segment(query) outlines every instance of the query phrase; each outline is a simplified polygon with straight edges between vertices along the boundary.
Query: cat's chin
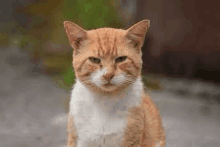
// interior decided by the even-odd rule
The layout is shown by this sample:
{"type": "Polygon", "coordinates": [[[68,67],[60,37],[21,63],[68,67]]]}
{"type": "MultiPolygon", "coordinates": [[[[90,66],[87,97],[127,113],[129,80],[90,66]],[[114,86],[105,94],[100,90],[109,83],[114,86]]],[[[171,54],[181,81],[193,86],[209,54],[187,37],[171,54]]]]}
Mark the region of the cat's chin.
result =
{"type": "Polygon", "coordinates": [[[123,85],[120,86],[112,84],[107,84],[105,85],[104,85],[100,87],[99,86],[99,91],[100,89],[103,93],[112,94],[116,94],[114,93],[122,92],[125,88],[126,90],[127,86],[123,85]]]}
{"type": "Polygon", "coordinates": [[[91,83],[93,82],[86,81],[81,82],[88,88],[93,91],[105,94],[111,94],[115,93],[114,94],[119,92],[127,88],[129,86],[124,84],[122,85],[118,85],[110,83],[103,84],[101,85],[91,83]]]}
{"type": "Polygon", "coordinates": [[[100,87],[101,90],[108,92],[112,92],[118,89],[118,87],[113,84],[109,83],[107,84],[105,84],[100,87]]]}
{"type": "Polygon", "coordinates": [[[117,86],[113,84],[105,84],[101,86],[97,86],[96,90],[99,92],[109,94],[111,94],[119,92],[119,91],[122,89],[117,86]]]}

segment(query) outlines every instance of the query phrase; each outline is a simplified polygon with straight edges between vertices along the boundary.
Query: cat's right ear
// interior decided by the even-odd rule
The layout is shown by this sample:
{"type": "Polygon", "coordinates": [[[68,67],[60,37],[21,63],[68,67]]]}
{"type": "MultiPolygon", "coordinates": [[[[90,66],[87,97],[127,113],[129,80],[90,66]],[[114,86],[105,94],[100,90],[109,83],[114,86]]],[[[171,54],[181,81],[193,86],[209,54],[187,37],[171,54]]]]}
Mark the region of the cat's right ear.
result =
{"type": "Polygon", "coordinates": [[[73,48],[75,50],[77,50],[79,48],[83,41],[87,39],[87,34],[86,30],[85,30],[79,26],[74,23],[69,21],[65,21],[64,23],[64,27],[66,31],[70,44],[73,48]]]}
{"type": "Polygon", "coordinates": [[[146,19],[144,20],[143,20],[137,23],[128,29],[125,35],[126,39],[128,39],[131,44],[140,51],[142,46],[143,45],[146,33],[150,26],[150,20],[146,19]]]}

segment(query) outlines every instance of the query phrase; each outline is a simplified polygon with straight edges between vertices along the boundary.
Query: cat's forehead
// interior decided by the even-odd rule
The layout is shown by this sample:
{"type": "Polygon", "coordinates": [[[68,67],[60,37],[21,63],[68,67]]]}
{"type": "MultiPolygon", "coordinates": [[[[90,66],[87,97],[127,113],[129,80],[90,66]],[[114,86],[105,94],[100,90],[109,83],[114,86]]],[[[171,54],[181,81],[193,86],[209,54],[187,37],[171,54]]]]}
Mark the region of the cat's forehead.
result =
{"type": "Polygon", "coordinates": [[[94,38],[98,39],[97,38],[105,40],[111,38],[119,37],[124,35],[126,31],[121,29],[109,28],[100,28],[98,29],[90,30],[88,31],[88,35],[93,38],[94,38]]]}
{"type": "Polygon", "coordinates": [[[120,51],[119,49],[120,47],[123,43],[123,37],[126,31],[121,29],[107,28],[99,28],[101,29],[92,30],[88,31],[88,35],[90,42],[90,50],[94,50],[95,52],[99,54],[99,56],[112,55],[116,56],[120,51]]]}

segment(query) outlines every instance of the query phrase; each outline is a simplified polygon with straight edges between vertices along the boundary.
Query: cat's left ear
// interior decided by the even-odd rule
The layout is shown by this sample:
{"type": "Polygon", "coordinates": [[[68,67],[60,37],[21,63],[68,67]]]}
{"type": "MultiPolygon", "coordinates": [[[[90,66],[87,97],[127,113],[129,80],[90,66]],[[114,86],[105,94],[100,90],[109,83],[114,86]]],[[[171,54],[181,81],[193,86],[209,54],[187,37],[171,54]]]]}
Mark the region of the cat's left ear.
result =
{"type": "Polygon", "coordinates": [[[150,20],[146,19],[144,20],[143,20],[137,23],[128,29],[126,33],[125,34],[126,39],[130,40],[129,41],[129,43],[130,43],[136,48],[140,49],[142,46],[144,42],[145,36],[145,35],[147,31],[150,26],[150,20]]]}
{"type": "Polygon", "coordinates": [[[82,28],[74,23],[69,21],[65,21],[64,23],[64,27],[66,31],[70,44],[73,48],[75,51],[79,48],[83,41],[87,39],[87,31],[82,28]]]}

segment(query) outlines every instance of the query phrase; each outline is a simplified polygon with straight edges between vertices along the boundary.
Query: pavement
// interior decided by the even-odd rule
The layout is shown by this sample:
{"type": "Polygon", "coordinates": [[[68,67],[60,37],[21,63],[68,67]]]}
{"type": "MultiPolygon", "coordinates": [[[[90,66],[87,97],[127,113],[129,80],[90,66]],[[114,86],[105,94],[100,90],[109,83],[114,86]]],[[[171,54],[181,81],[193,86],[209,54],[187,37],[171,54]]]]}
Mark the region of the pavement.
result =
{"type": "Polygon", "coordinates": [[[28,54],[19,50],[18,48],[14,47],[10,48],[0,48],[0,56],[1,60],[0,65],[1,69],[0,84],[0,128],[0,147],[61,147],[66,144],[66,115],[63,103],[61,101],[67,97],[68,93],[64,90],[59,88],[59,86],[52,82],[50,78],[44,75],[39,74],[35,66],[29,63],[28,54]]]}
{"type": "MultiPolygon", "coordinates": [[[[66,114],[62,100],[68,97],[69,92],[59,88],[59,86],[52,82],[51,78],[41,74],[39,74],[36,66],[29,63],[28,54],[19,50],[17,47],[0,47],[0,84],[0,147],[66,147],[66,123],[67,121],[66,114]]],[[[167,147],[220,147],[220,105],[218,100],[220,99],[220,87],[212,84],[198,81],[193,81],[182,79],[171,79],[165,78],[161,80],[165,90],[163,91],[151,91],[150,94],[159,108],[161,113],[167,137],[167,147]]]]}

